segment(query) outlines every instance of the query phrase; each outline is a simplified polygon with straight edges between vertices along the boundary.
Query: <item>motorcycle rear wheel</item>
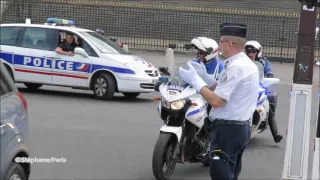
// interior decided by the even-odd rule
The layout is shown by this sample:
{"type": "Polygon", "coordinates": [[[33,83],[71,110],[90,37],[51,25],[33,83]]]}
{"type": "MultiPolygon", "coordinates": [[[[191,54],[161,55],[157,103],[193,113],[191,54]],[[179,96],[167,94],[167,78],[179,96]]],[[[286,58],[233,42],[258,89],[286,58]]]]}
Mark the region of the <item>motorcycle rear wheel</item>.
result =
{"type": "Polygon", "coordinates": [[[177,161],[172,159],[174,148],[177,142],[177,140],[174,134],[168,133],[161,133],[158,139],[154,149],[152,164],[153,171],[154,177],[158,180],[169,180],[175,169],[177,161]],[[164,166],[169,166],[164,171],[164,166]]]}

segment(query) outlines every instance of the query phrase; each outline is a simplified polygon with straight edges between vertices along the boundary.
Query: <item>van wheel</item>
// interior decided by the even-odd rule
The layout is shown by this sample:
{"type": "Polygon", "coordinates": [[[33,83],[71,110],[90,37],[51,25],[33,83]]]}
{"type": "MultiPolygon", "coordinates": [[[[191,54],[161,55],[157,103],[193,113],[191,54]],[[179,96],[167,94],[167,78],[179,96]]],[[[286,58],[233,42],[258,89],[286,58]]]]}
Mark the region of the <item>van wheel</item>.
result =
{"type": "Polygon", "coordinates": [[[42,84],[30,83],[24,83],[26,87],[32,90],[36,90],[42,86],[42,84]]]}
{"type": "Polygon", "coordinates": [[[11,163],[7,172],[5,180],[27,180],[26,175],[23,168],[20,164],[16,163],[12,162],[14,163],[11,163]]]}
{"type": "Polygon", "coordinates": [[[98,99],[104,100],[108,100],[112,99],[114,94],[116,90],[116,87],[115,82],[111,76],[106,73],[101,73],[96,76],[95,76],[92,88],[95,96],[98,99]]]}
{"type": "Polygon", "coordinates": [[[137,98],[140,94],[141,93],[121,93],[129,99],[133,99],[137,98]]]}

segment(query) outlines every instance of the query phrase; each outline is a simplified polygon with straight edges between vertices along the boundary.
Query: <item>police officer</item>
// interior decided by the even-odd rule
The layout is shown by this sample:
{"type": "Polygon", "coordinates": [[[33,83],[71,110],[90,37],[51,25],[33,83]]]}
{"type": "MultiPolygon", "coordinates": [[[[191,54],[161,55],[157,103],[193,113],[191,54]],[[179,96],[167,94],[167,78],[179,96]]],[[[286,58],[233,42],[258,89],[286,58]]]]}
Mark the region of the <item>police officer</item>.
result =
{"type": "Polygon", "coordinates": [[[191,44],[194,48],[198,50],[197,56],[198,60],[196,61],[200,61],[203,62],[206,68],[207,72],[207,73],[212,75],[216,78],[218,78],[219,73],[221,72],[224,66],[223,62],[220,60],[218,58],[219,47],[217,42],[214,40],[210,38],[204,37],[196,37],[191,40],[191,44]]]}
{"type": "MultiPolygon", "coordinates": [[[[262,47],[258,41],[250,40],[252,41],[248,41],[245,45],[245,51],[246,53],[250,58],[257,65],[259,70],[260,70],[260,80],[265,77],[269,78],[273,78],[274,77],[269,60],[265,57],[262,56],[262,47]]],[[[271,133],[275,142],[276,143],[280,143],[283,138],[282,136],[278,134],[277,121],[276,123],[275,114],[277,102],[277,94],[275,93],[270,93],[272,94],[268,94],[268,98],[270,105],[270,114],[268,118],[268,122],[270,127],[271,133]]]]}
{"type": "Polygon", "coordinates": [[[192,62],[188,62],[188,70],[180,68],[180,77],[194,87],[208,102],[212,107],[210,114],[210,119],[213,125],[212,133],[211,154],[217,154],[211,159],[210,175],[212,179],[226,180],[237,179],[240,171],[242,154],[249,141],[251,133],[250,121],[255,110],[258,97],[259,81],[259,73],[257,67],[244,52],[244,47],[246,40],[246,36],[247,30],[246,25],[234,23],[224,23],[220,25],[220,40],[219,49],[225,59],[225,67],[218,81],[213,78],[207,78],[203,64],[192,62]]]}
{"type": "MultiPolygon", "coordinates": [[[[204,37],[196,37],[191,40],[191,44],[194,48],[198,50],[197,56],[198,60],[194,60],[197,62],[201,62],[205,65],[206,69],[206,72],[211,75],[215,78],[218,79],[219,74],[222,70],[224,66],[223,62],[218,59],[219,48],[218,43],[214,40],[210,38],[204,37]]],[[[208,114],[211,108],[211,105],[209,104],[207,108],[207,109],[208,114]]]]}

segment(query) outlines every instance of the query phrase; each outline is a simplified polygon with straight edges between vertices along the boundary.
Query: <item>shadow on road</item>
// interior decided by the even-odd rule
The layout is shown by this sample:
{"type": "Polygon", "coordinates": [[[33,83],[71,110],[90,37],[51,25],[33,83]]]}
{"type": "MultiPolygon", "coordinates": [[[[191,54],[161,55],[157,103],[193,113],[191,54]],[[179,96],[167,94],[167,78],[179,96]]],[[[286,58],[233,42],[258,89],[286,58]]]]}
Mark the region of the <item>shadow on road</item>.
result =
{"type": "MultiPolygon", "coordinates": [[[[103,100],[101,100],[95,99],[94,95],[92,94],[87,93],[71,92],[65,91],[51,90],[45,89],[31,90],[27,88],[20,88],[21,87],[18,88],[21,93],[31,94],[38,95],[54,96],[59,97],[75,98],[80,99],[78,98],[86,99],[90,99],[93,101],[98,101],[103,102],[103,100]]],[[[115,95],[112,100],[107,100],[104,102],[117,102],[136,103],[144,103],[151,102],[154,100],[152,99],[147,99],[138,97],[135,99],[131,99],[124,96],[121,96],[120,93],[115,93],[115,95]]]]}

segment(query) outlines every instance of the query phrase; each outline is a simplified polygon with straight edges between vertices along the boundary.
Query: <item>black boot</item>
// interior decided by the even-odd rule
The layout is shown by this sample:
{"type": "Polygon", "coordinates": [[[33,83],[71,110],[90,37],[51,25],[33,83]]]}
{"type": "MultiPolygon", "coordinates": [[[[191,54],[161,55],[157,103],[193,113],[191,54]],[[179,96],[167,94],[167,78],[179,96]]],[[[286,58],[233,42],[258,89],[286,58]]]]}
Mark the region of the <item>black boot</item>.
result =
{"type": "Polygon", "coordinates": [[[284,138],[282,136],[278,134],[278,130],[275,118],[275,114],[270,107],[270,114],[268,118],[268,121],[272,135],[274,139],[275,143],[277,143],[282,142],[280,141],[284,138]]]}
{"type": "Polygon", "coordinates": [[[277,95],[275,94],[273,95],[268,97],[268,98],[270,105],[270,110],[269,108],[270,113],[268,119],[268,123],[270,127],[271,132],[274,139],[275,143],[280,143],[283,138],[282,136],[278,134],[278,130],[276,121],[275,117],[275,113],[277,102],[277,95]]]}

